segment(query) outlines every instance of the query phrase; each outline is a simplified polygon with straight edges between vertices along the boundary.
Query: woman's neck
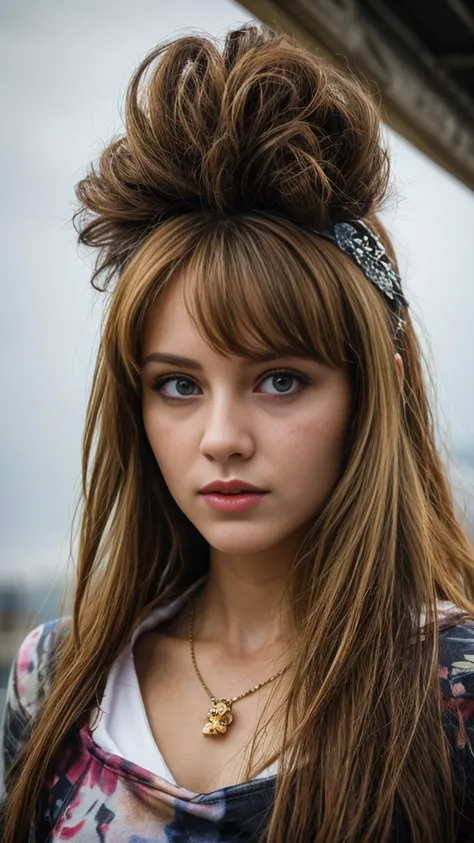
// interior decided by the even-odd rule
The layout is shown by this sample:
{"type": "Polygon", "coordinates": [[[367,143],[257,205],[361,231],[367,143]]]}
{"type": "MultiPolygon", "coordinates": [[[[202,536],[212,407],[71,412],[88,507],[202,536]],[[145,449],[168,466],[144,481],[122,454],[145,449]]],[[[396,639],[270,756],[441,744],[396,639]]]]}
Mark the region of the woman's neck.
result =
{"type": "Polygon", "coordinates": [[[288,565],[277,564],[272,560],[230,557],[212,552],[209,572],[204,585],[195,596],[195,635],[202,641],[207,640],[220,641],[229,653],[238,657],[250,657],[275,646],[279,647],[290,643],[294,634],[292,615],[288,592],[288,565]]]}

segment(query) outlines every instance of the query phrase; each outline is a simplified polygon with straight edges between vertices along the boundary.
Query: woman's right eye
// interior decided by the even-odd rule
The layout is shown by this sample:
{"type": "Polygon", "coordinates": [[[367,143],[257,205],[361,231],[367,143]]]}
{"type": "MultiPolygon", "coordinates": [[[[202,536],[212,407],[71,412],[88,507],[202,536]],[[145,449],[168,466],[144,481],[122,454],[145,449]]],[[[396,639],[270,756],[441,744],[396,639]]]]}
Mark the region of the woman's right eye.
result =
{"type": "Polygon", "coordinates": [[[152,388],[163,398],[170,401],[177,400],[179,401],[191,397],[195,397],[191,390],[197,385],[190,378],[182,376],[167,376],[160,378],[154,383],[152,388]],[[168,387],[172,383],[171,391],[175,390],[175,394],[170,394],[164,391],[164,386],[168,387]]]}

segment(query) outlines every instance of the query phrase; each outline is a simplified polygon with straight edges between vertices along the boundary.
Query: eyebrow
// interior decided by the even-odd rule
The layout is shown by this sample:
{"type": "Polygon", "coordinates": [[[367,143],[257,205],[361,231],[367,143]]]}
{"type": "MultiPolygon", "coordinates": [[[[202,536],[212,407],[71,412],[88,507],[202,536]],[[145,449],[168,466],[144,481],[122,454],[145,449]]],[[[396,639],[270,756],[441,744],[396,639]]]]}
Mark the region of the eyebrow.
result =
{"type": "MultiPolygon", "coordinates": [[[[154,362],[170,364],[176,366],[182,366],[191,369],[202,371],[204,367],[196,360],[183,356],[159,352],[155,352],[146,356],[142,361],[142,366],[150,362],[154,362]]],[[[244,360],[241,365],[247,367],[261,363],[279,359],[287,355],[282,354],[275,352],[266,352],[259,355],[255,355],[244,360]]]]}

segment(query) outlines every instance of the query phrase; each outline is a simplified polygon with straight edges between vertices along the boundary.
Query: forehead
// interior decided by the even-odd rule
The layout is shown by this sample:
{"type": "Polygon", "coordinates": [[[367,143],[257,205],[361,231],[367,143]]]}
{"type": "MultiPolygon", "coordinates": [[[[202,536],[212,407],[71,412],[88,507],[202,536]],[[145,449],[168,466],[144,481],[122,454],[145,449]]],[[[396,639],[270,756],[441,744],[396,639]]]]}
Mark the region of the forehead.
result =
{"type": "Polygon", "coordinates": [[[187,311],[184,298],[184,278],[181,274],[171,278],[163,291],[158,297],[146,315],[143,336],[143,354],[150,345],[158,341],[163,342],[169,339],[177,340],[176,332],[179,331],[180,338],[185,334],[197,334],[187,311]]]}
{"type": "MultiPolygon", "coordinates": [[[[142,363],[148,362],[147,357],[151,357],[153,362],[167,362],[178,365],[185,365],[190,368],[201,368],[192,357],[199,357],[202,361],[206,356],[224,358],[222,351],[214,349],[211,343],[198,331],[188,313],[183,292],[183,279],[177,278],[164,293],[162,298],[151,308],[147,318],[142,349],[142,363]],[[164,358],[169,355],[184,358],[177,360],[157,359],[162,352],[164,358]]],[[[278,359],[281,355],[276,351],[262,345],[261,350],[247,355],[238,355],[230,353],[225,355],[229,363],[239,368],[262,362],[278,359]]]]}
{"type": "MultiPolygon", "coordinates": [[[[183,273],[178,273],[168,281],[166,286],[146,315],[142,346],[142,359],[157,349],[191,356],[196,355],[215,354],[232,358],[238,364],[253,361],[264,361],[274,359],[281,355],[281,350],[274,348],[270,342],[254,342],[247,347],[234,349],[230,338],[226,349],[219,343],[214,342],[214,338],[206,328],[201,325],[189,307],[193,302],[196,292],[188,276],[183,273]]],[[[236,314],[236,321],[240,318],[236,314]]]]}
{"type": "Polygon", "coordinates": [[[213,261],[193,259],[170,276],[158,292],[155,301],[144,314],[142,323],[141,350],[142,360],[159,346],[169,352],[191,356],[213,351],[220,356],[256,360],[286,357],[312,358],[332,368],[345,368],[345,357],[339,322],[333,308],[328,308],[307,273],[298,266],[292,273],[285,266],[280,278],[275,270],[261,266],[258,274],[252,262],[238,267],[233,260],[213,261]],[[185,344],[188,351],[181,350],[185,344]]]}

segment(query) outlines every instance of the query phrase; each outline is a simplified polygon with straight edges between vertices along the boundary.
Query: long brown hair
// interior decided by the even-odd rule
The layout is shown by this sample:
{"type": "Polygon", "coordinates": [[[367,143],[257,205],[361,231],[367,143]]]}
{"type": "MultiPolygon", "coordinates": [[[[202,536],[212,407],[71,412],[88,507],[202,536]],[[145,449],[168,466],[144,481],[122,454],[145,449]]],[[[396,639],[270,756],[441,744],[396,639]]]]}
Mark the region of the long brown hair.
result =
{"type": "Polygon", "coordinates": [[[456,519],[449,485],[435,443],[434,424],[426,393],[420,349],[408,311],[404,330],[397,335],[387,302],[349,258],[315,233],[337,221],[364,217],[392,249],[376,213],[387,191],[389,168],[377,110],[364,86],[282,35],[251,25],[229,33],[222,48],[209,37],[187,36],[154,49],[134,74],[127,96],[125,134],[109,144],[77,189],[82,211],[76,217],[82,243],[99,249],[93,283],[107,291],[108,302],[86,421],[83,454],[83,502],[72,630],[65,640],[54,683],[25,750],[9,777],[4,843],[25,842],[35,803],[63,743],[83,725],[103,692],[108,671],[149,605],[166,601],[207,572],[209,547],[172,499],[148,444],[141,416],[141,338],[147,313],[178,269],[186,274],[186,304],[202,336],[222,354],[252,355],[265,348],[314,358],[349,371],[354,404],[342,474],[303,542],[292,569],[292,603],[300,634],[293,681],[285,702],[281,758],[274,807],[267,834],[268,843],[384,843],[396,804],[405,812],[413,843],[445,843],[453,837],[454,803],[450,750],[443,727],[438,671],[437,599],[448,598],[472,614],[474,582],[473,552],[456,519]],[[400,384],[395,365],[395,352],[403,359],[404,375],[400,384]],[[426,611],[427,626],[420,630],[421,612],[426,611]]]}

